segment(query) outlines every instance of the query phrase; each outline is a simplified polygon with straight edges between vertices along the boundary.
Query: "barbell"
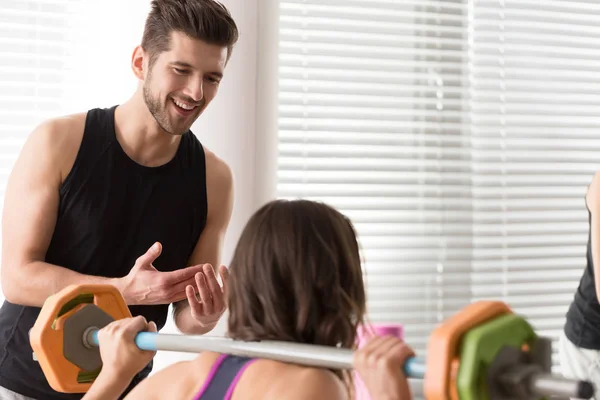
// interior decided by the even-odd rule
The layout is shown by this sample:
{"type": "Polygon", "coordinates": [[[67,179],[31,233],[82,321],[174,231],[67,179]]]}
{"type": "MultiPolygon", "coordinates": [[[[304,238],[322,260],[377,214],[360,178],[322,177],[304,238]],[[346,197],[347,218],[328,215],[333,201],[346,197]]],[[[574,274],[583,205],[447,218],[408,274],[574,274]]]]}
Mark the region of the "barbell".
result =
{"type": "MultiPolygon", "coordinates": [[[[537,336],[525,318],[514,314],[505,303],[497,301],[479,301],[469,305],[440,324],[430,335],[427,360],[417,357],[409,358],[400,372],[410,378],[423,380],[425,396],[429,400],[475,400],[540,399],[547,395],[555,395],[580,398],[591,398],[596,390],[590,382],[565,378],[551,373],[551,343],[549,339],[537,336]]],[[[103,366],[99,350],[98,331],[114,320],[132,316],[120,292],[111,285],[72,285],[51,296],[46,300],[36,321],[29,334],[34,355],[52,388],[60,393],[86,393],[103,366]]],[[[352,369],[354,351],[350,349],[279,341],[242,341],[219,337],[139,332],[135,338],[136,345],[143,350],[156,351],[160,350],[197,353],[207,351],[250,357],[263,358],[315,367],[338,369],[352,369]]]]}

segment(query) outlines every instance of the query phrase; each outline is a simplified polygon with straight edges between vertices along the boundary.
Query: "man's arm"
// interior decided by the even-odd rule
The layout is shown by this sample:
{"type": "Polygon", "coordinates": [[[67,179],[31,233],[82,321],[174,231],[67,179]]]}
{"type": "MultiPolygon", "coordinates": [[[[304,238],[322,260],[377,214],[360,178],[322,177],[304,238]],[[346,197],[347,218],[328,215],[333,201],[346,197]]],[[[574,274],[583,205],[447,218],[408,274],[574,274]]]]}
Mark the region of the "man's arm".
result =
{"type": "Polygon", "coordinates": [[[112,279],[84,275],[65,268],[47,263],[43,261],[55,227],[59,202],[59,188],[65,173],[72,167],[82,137],[73,132],[80,127],[83,133],[83,118],[79,115],[45,122],[33,131],[23,147],[9,178],[6,190],[2,221],[2,263],[0,280],[5,298],[13,303],[31,306],[42,306],[47,297],[71,284],[98,283],[112,283],[112,279]]]}
{"type": "MultiPolygon", "coordinates": [[[[223,161],[219,159],[212,153],[207,151],[206,156],[207,173],[206,173],[208,205],[207,220],[206,225],[197,243],[193,253],[189,261],[189,265],[210,264],[213,268],[213,272],[220,264],[221,255],[224,239],[231,217],[234,199],[232,174],[228,165],[223,161]]],[[[187,299],[174,304],[174,320],[176,325],[181,332],[187,334],[203,334],[212,330],[219,319],[207,326],[201,326],[192,316],[189,302],[187,299]]]]}
{"type": "Polygon", "coordinates": [[[591,231],[591,248],[594,267],[596,294],[598,300],[600,301],[600,172],[597,172],[593,178],[591,183],[588,188],[586,195],[586,205],[590,213],[591,217],[590,227],[591,231]]]}

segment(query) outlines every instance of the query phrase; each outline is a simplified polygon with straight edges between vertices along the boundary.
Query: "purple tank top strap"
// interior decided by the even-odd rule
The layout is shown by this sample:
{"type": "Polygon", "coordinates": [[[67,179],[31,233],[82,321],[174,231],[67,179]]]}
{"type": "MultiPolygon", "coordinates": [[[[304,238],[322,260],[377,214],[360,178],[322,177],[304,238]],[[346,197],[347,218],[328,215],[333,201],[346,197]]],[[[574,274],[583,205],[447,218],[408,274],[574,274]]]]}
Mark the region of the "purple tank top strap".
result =
{"type": "Polygon", "coordinates": [[[194,400],[230,400],[235,388],[242,376],[244,372],[256,359],[222,354],[221,353],[211,368],[207,377],[199,392],[194,398],[194,400]]]}
{"type": "Polygon", "coordinates": [[[227,356],[226,354],[221,354],[216,360],[212,366],[206,379],[202,387],[198,393],[194,398],[194,400],[200,400],[211,382],[220,366],[227,356]]]}
{"type": "Polygon", "coordinates": [[[257,361],[257,359],[252,359],[249,361],[247,361],[237,374],[229,387],[225,397],[224,400],[230,400],[234,390],[240,380],[243,373],[253,362],[257,361]]]}

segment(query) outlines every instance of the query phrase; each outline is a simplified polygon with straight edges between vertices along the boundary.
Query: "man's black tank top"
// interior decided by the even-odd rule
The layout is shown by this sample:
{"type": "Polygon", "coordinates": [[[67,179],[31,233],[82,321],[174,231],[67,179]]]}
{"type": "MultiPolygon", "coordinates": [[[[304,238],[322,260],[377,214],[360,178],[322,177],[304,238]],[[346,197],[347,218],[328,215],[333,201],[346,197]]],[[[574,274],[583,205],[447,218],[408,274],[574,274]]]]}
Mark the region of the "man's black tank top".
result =
{"type": "Polygon", "coordinates": [[[591,214],[588,209],[588,220],[589,230],[586,255],[587,263],[580,282],[566,315],[566,322],[564,328],[565,336],[576,346],[587,349],[600,350],[600,304],[597,298],[595,280],[594,263],[592,255],[591,236],[591,214]]]}
{"type": "MultiPolygon", "coordinates": [[[[184,134],[174,157],[166,164],[156,167],[146,167],[136,163],[125,153],[116,138],[114,120],[115,107],[92,109],[87,114],[83,138],[72,170],[60,188],[60,200],[56,225],[45,261],[85,274],[108,277],[121,277],[127,275],[137,259],[156,241],[162,242],[163,252],[153,265],[160,271],[169,271],[185,267],[205,226],[207,209],[205,154],[203,147],[191,131],[184,134]]],[[[83,395],[58,393],[49,386],[39,366],[33,359],[28,333],[39,313],[39,308],[21,306],[5,301],[0,311],[0,385],[29,397],[46,400],[61,399],[80,399],[83,395]]],[[[159,329],[165,325],[169,305],[152,306],[130,306],[132,315],[144,315],[148,321],[155,321],[159,329]]],[[[152,362],[136,377],[128,390],[149,374],[152,367],[152,362]]]]}

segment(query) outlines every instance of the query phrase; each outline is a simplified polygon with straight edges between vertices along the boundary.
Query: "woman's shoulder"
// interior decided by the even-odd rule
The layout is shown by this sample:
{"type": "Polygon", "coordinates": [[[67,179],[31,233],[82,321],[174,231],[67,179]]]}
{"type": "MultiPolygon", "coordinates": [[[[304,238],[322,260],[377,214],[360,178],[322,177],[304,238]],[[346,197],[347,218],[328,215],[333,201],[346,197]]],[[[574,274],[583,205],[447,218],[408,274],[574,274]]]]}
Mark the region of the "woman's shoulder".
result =
{"type": "MultiPolygon", "coordinates": [[[[305,367],[298,365],[263,359],[256,359],[244,371],[233,392],[232,400],[245,400],[258,399],[267,400],[284,398],[290,400],[325,398],[333,400],[348,399],[344,384],[333,372],[325,369],[305,367]]],[[[220,355],[213,352],[204,352],[196,356],[193,360],[177,362],[162,370],[140,383],[130,394],[126,399],[161,399],[167,392],[171,398],[194,398],[203,387],[220,355]]]]}
{"type": "Polygon", "coordinates": [[[260,359],[253,363],[243,375],[238,384],[240,397],[235,398],[235,392],[232,400],[245,400],[249,398],[242,393],[261,393],[260,398],[267,400],[284,398],[289,400],[324,398],[335,400],[348,398],[344,384],[341,379],[332,372],[325,369],[308,367],[270,360],[260,359]]]}
{"type": "Polygon", "coordinates": [[[171,398],[193,398],[208,375],[212,364],[210,359],[216,360],[219,354],[213,353],[201,353],[193,359],[180,361],[174,363],[165,368],[158,371],[137,385],[127,396],[126,400],[156,400],[165,398],[166,393],[171,398]]]}

